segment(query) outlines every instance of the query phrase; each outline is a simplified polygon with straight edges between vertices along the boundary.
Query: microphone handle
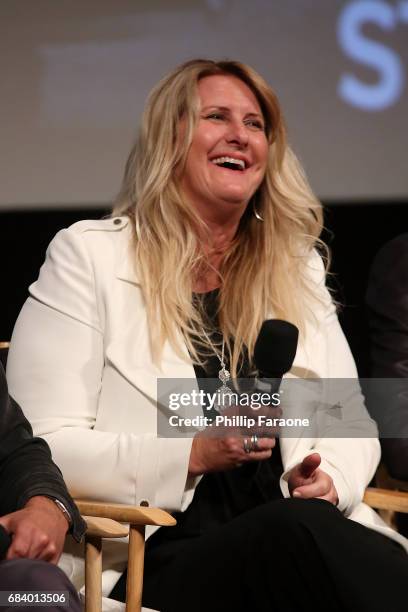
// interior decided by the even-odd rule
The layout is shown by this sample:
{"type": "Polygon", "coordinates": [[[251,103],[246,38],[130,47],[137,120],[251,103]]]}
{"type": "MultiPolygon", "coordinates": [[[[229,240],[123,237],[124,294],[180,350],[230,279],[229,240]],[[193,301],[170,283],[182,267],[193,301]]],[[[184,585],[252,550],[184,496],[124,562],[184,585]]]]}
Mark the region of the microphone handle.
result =
{"type": "Polygon", "coordinates": [[[280,387],[282,380],[282,376],[277,376],[267,373],[263,372],[259,372],[259,376],[256,378],[255,389],[260,392],[267,393],[271,395],[279,392],[280,387]]]}
{"type": "MultiPolygon", "coordinates": [[[[273,376],[263,372],[259,372],[259,376],[255,380],[254,391],[261,393],[267,393],[270,395],[272,395],[279,392],[280,387],[282,380],[282,376],[273,376]]],[[[255,477],[260,468],[261,462],[254,461],[246,464],[240,467],[240,471],[248,476],[255,477]]]]}

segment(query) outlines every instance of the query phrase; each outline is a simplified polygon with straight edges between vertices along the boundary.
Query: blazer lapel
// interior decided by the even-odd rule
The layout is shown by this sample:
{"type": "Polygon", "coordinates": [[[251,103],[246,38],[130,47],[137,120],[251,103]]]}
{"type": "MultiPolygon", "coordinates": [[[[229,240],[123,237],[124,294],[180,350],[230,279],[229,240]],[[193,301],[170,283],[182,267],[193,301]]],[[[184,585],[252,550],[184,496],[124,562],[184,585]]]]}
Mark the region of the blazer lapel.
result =
{"type": "Polygon", "coordinates": [[[123,282],[134,285],[131,300],[127,300],[128,315],[121,323],[120,332],[106,348],[106,357],[124,377],[134,386],[155,403],[157,399],[158,379],[167,379],[166,388],[175,390],[178,386],[184,387],[180,390],[197,389],[197,385],[194,368],[183,340],[180,338],[184,358],[176,354],[167,340],[163,348],[161,367],[156,366],[153,361],[150,343],[150,337],[146,313],[137,272],[133,262],[127,241],[118,259],[117,271],[116,276],[123,282]],[[184,383],[178,381],[185,378],[184,383]]]}

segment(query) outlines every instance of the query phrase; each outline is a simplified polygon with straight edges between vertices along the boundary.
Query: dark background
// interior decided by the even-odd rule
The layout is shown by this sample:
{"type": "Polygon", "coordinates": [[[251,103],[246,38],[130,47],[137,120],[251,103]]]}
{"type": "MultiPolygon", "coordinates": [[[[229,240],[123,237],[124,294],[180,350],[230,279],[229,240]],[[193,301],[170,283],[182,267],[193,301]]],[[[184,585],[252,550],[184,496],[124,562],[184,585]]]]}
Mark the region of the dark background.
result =
{"type": "MultiPolygon", "coordinates": [[[[328,282],[335,291],[335,297],[342,305],[339,312],[340,320],[357,362],[360,376],[369,376],[369,349],[367,320],[364,301],[370,267],[374,257],[382,245],[395,236],[408,231],[408,202],[388,202],[376,203],[362,202],[355,204],[341,202],[325,206],[325,230],[322,237],[330,246],[332,253],[331,277],[328,282]]],[[[6,340],[10,338],[17,315],[27,296],[28,287],[37,277],[48,244],[57,231],[81,219],[99,218],[109,213],[108,209],[85,208],[76,210],[4,212],[0,214],[0,255],[2,264],[1,285],[1,295],[0,340],[6,340]]]]}

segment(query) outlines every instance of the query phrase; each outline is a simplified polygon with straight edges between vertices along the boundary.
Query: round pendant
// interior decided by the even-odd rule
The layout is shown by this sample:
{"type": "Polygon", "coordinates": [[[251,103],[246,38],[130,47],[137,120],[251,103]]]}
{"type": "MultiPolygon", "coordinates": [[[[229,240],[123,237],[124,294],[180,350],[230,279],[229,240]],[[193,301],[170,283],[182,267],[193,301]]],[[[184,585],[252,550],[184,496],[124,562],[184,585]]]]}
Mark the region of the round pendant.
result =
{"type": "Polygon", "coordinates": [[[230,381],[230,373],[224,368],[219,371],[219,375],[218,376],[221,381],[221,382],[225,384],[229,379],[230,381]]]}

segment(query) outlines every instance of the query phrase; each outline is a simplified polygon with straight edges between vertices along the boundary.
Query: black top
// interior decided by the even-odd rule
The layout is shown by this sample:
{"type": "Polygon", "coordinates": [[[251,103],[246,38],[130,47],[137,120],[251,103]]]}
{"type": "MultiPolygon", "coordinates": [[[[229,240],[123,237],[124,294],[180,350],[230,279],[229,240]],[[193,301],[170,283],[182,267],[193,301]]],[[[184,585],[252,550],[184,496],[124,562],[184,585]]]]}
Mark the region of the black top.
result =
{"type": "Polygon", "coordinates": [[[32,429],[18,404],[9,396],[4,369],[0,363],[0,516],[4,515],[23,508],[27,501],[34,496],[44,496],[61,501],[68,510],[73,521],[70,531],[76,540],[80,540],[85,531],[86,526],[67,490],[60,471],[57,466],[53,463],[48,445],[44,440],[33,436],[32,429]]]}
{"type": "MultiPolygon", "coordinates": [[[[278,483],[283,470],[278,438],[270,460],[249,463],[231,470],[204,474],[197,487],[192,502],[185,512],[179,512],[174,515],[177,521],[177,526],[169,528],[161,528],[148,540],[147,545],[151,547],[168,542],[198,536],[211,529],[229,521],[244,512],[260,504],[283,497],[278,483]]],[[[222,338],[218,326],[217,308],[218,302],[218,289],[204,294],[194,294],[194,300],[202,300],[204,310],[214,331],[209,338],[217,348],[222,338]]],[[[206,381],[207,378],[217,379],[220,368],[220,361],[214,351],[205,358],[205,367],[194,365],[199,387],[209,391],[206,381]]],[[[250,370],[250,364],[245,350],[239,366],[239,378],[249,378],[255,375],[250,370]]],[[[217,381],[216,388],[222,385],[217,381]]],[[[225,360],[228,369],[228,359],[225,360]]]]}

